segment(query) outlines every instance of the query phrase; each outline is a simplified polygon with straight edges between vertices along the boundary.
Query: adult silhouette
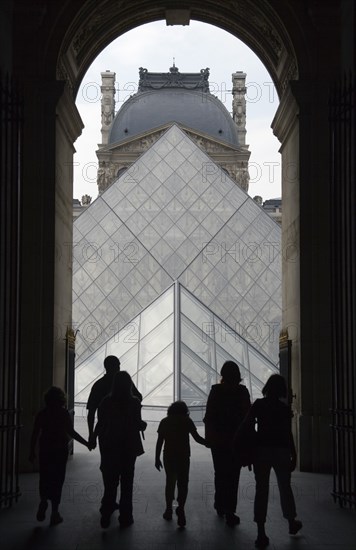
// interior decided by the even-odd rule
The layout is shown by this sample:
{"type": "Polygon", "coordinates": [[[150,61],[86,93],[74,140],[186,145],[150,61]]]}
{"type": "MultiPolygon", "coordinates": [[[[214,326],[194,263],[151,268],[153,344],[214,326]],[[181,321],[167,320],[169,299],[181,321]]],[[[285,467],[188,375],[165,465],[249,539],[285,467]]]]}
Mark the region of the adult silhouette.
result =
{"type": "Polygon", "coordinates": [[[287,387],[284,379],[279,373],[270,376],[262,390],[263,398],[255,400],[240,429],[242,433],[254,429],[257,422],[256,449],[254,455],[253,462],[256,485],[256,489],[254,505],[254,520],[257,524],[258,535],[254,545],[258,548],[268,547],[269,541],[265,531],[265,525],[267,513],[270,470],[274,469],[277,479],[283,516],[289,521],[289,533],[295,535],[302,527],[302,523],[296,519],[296,507],[291,485],[291,473],[296,467],[296,452],[291,427],[291,420],[292,414],[288,405],[281,401],[287,394],[287,387]]]}
{"type": "Polygon", "coordinates": [[[100,468],[102,472],[104,487],[104,493],[101,505],[101,525],[104,529],[109,526],[112,513],[117,508],[116,503],[117,490],[120,483],[119,521],[122,528],[133,524],[133,513],[132,498],[135,463],[137,456],[144,453],[140,432],[146,429],[147,424],[141,419],[141,404],[139,399],[132,394],[132,381],[130,375],[125,370],[116,374],[113,380],[111,393],[102,400],[98,408],[98,420],[93,435],[94,442],[98,436],[101,459],[100,468]]]}
{"type": "Polygon", "coordinates": [[[228,361],[223,364],[220,372],[221,376],[221,382],[212,386],[208,397],[204,419],[205,427],[205,438],[211,449],[214,468],[214,476],[215,490],[214,507],[218,515],[225,518],[227,524],[232,527],[240,523],[240,519],[236,514],[238,487],[242,463],[239,458],[234,452],[233,446],[234,434],[250,408],[250,396],[246,387],[241,384],[241,375],[238,365],[232,361],[228,361]]]}
{"type": "MultiPolygon", "coordinates": [[[[93,428],[94,428],[95,414],[101,402],[111,391],[114,377],[120,370],[120,362],[119,358],[113,355],[109,355],[104,360],[105,375],[95,382],[92,387],[87,403],[87,408],[88,412],[87,419],[89,434],[89,440],[92,444],[93,428]]],[[[142,402],[142,394],[137,389],[132,381],[132,393],[142,402]]]]}

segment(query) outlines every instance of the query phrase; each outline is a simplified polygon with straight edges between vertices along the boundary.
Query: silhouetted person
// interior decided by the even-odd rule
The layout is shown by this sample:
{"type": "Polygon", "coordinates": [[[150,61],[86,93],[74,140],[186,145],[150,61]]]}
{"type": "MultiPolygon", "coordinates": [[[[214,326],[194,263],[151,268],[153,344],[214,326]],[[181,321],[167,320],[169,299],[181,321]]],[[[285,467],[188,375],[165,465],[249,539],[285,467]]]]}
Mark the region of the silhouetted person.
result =
{"type": "Polygon", "coordinates": [[[132,381],[130,375],[124,371],[116,373],[114,378],[111,393],[103,399],[98,408],[98,420],[94,432],[94,440],[98,435],[101,458],[100,468],[102,472],[104,487],[101,509],[101,525],[104,529],[109,526],[111,516],[116,507],[117,490],[120,482],[119,520],[121,528],[133,524],[133,513],[132,498],[135,464],[136,458],[144,453],[140,433],[148,426],[141,418],[141,404],[139,399],[132,394],[132,381]]]}
{"type": "MultiPolygon", "coordinates": [[[[89,434],[89,442],[93,434],[94,423],[95,419],[95,414],[103,398],[107,396],[111,391],[114,377],[120,370],[120,361],[117,356],[109,355],[104,360],[104,367],[106,371],[105,375],[95,382],[92,387],[88,400],[87,405],[88,414],[87,418],[89,434]]],[[[132,381],[132,393],[142,402],[142,395],[137,389],[132,381]]]]}
{"type": "Polygon", "coordinates": [[[232,527],[240,523],[240,519],[236,514],[238,487],[242,464],[233,451],[233,441],[235,432],[250,408],[250,396],[246,387],[241,384],[241,375],[238,365],[232,361],[228,361],[223,364],[220,372],[221,376],[221,383],[212,386],[208,397],[204,419],[205,427],[205,437],[211,449],[214,468],[214,476],[215,490],[214,507],[218,515],[225,518],[228,525],[232,527]]]}
{"type": "Polygon", "coordinates": [[[258,530],[258,536],[254,546],[258,548],[265,548],[270,543],[265,531],[265,525],[267,512],[270,474],[271,468],[275,470],[280,495],[280,499],[283,515],[289,521],[289,534],[296,534],[302,527],[302,523],[296,519],[296,511],[295,502],[291,486],[291,473],[296,467],[296,452],[291,427],[291,420],[292,414],[289,407],[279,399],[287,397],[287,390],[284,378],[279,373],[270,376],[262,391],[264,397],[254,402],[243,424],[242,429],[246,426],[253,430],[257,421],[256,449],[253,463],[256,483],[256,490],[254,506],[254,520],[257,524],[258,530]]]}
{"type": "Polygon", "coordinates": [[[189,473],[190,465],[190,452],[189,435],[192,435],[193,439],[204,446],[206,443],[205,439],[200,436],[194,423],[190,418],[188,407],[184,401],[176,401],[170,405],[167,411],[167,416],[161,420],[158,429],[158,437],[156,445],[155,466],[159,471],[162,467],[162,463],[160,457],[163,444],[164,444],[163,456],[163,460],[166,477],[165,495],[166,503],[166,509],[163,515],[164,520],[172,520],[172,507],[176,484],[177,486],[177,498],[178,506],[176,510],[178,526],[184,527],[186,523],[185,511],[184,508],[188,492],[189,473]]]}
{"type": "Polygon", "coordinates": [[[65,476],[68,453],[68,441],[70,437],[88,447],[88,442],[74,430],[71,418],[66,407],[66,396],[61,388],[53,386],[44,395],[45,406],[36,416],[31,439],[29,460],[33,463],[36,457],[35,451],[38,438],[39,440],[39,484],[40,502],[37,513],[37,521],[44,521],[49,499],[52,507],[50,521],[51,526],[61,523],[63,519],[58,510],[65,476]]]}

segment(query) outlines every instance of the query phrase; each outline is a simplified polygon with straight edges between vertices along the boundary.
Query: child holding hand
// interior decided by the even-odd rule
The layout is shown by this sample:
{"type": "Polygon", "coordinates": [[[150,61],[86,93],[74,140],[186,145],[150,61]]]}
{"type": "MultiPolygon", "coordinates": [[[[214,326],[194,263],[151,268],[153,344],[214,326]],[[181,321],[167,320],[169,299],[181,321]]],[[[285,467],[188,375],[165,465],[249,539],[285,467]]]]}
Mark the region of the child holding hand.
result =
{"type": "Polygon", "coordinates": [[[166,475],[165,497],[166,503],[166,509],[163,515],[163,519],[172,520],[172,504],[174,499],[175,487],[177,484],[177,498],[178,506],[176,510],[178,526],[183,527],[186,525],[186,520],[184,508],[188,492],[189,473],[190,463],[190,453],[189,434],[200,444],[207,446],[205,439],[198,434],[197,429],[193,421],[190,419],[188,407],[184,401],[176,401],[170,405],[167,412],[167,416],[160,422],[158,429],[158,437],[156,445],[155,466],[159,472],[162,467],[162,463],[160,457],[163,444],[164,444],[163,457],[163,462],[166,475]]]}
{"type": "Polygon", "coordinates": [[[91,449],[86,441],[74,430],[71,418],[66,407],[66,396],[61,388],[53,386],[44,395],[45,406],[36,416],[31,439],[29,460],[33,463],[36,457],[35,450],[37,441],[39,438],[39,484],[40,502],[37,513],[37,521],[45,520],[49,499],[52,505],[52,511],[50,519],[50,525],[55,525],[61,523],[63,519],[58,510],[61,498],[62,487],[64,483],[68,453],[68,441],[70,437],[91,449]]]}

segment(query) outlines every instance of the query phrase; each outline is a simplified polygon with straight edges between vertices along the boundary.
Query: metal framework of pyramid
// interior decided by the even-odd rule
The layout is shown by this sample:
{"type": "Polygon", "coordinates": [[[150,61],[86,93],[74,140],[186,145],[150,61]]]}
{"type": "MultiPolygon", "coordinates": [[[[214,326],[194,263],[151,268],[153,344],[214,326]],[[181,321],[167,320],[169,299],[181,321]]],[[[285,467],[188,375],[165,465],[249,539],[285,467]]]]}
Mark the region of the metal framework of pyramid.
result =
{"type": "Polygon", "coordinates": [[[167,407],[173,400],[182,399],[192,408],[202,408],[206,402],[211,386],[218,381],[221,365],[228,360],[237,361],[240,367],[243,382],[248,388],[253,399],[260,396],[262,386],[271,374],[277,372],[277,368],[245,340],[236,333],[180,284],[176,282],[120,331],[112,337],[77,368],[76,379],[76,401],[82,403],[87,401],[93,381],[102,375],[104,357],[114,355],[120,357],[123,368],[128,372],[144,397],[144,406],[149,407],[167,407]]]}
{"type": "MultiPolygon", "coordinates": [[[[201,337],[197,337],[197,345],[209,337],[218,351],[213,363],[207,360],[206,380],[214,382],[225,356],[220,347],[248,373],[252,392],[278,364],[278,338],[281,319],[281,229],[257,204],[176,125],[172,125],[144,154],[74,221],[73,302],[73,324],[79,331],[76,343],[76,400],[84,401],[84,392],[103,372],[103,358],[110,352],[111,341],[118,340],[115,353],[122,360],[122,367],[136,376],[146,405],[158,403],[165,396],[170,403],[177,395],[189,400],[189,392],[202,387],[199,381],[204,369],[186,350],[196,350],[180,339],[185,331],[193,336],[195,326],[201,337]],[[229,332],[237,342],[244,341],[251,351],[242,353],[219,344],[222,334],[206,331],[209,315],[224,325],[224,339],[229,332]],[[154,331],[159,303],[167,304],[168,296],[177,296],[160,330],[154,331]],[[130,368],[135,346],[140,347],[143,339],[147,342],[149,360],[143,362],[143,350],[135,369],[130,368]],[[195,318],[187,309],[186,313],[177,305],[190,297],[190,302],[200,304],[201,317],[195,318]],[[135,335],[138,340],[132,344],[131,354],[122,346],[134,334],[137,318],[146,328],[135,335]],[[171,343],[161,350],[162,329],[170,333],[171,343]],[[190,360],[197,378],[184,374],[190,360]],[[175,284],[181,290],[173,290],[175,284]]],[[[204,399],[205,391],[192,395],[193,402],[204,399]]]]}

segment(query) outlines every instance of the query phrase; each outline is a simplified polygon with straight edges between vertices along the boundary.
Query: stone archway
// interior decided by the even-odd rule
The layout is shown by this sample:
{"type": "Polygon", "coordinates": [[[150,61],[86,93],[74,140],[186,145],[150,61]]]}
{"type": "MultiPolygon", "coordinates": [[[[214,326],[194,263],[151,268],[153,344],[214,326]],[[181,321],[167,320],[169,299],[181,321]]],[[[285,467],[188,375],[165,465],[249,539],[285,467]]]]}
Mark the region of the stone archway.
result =
{"type": "MultiPolygon", "coordinates": [[[[327,301],[319,298],[329,295],[328,248],[323,236],[328,229],[328,219],[318,218],[320,192],[328,178],[327,166],[323,162],[327,155],[327,90],[325,86],[331,65],[336,69],[335,53],[324,35],[314,37],[316,21],[328,11],[314,2],[308,11],[292,2],[261,1],[219,2],[190,1],[187,9],[179,9],[179,2],[138,0],[128,3],[111,0],[74,2],[68,0],[44,16],[48,28],[40,24],[42,49],[26,68],[24,60],[17,62],[27,76],[28,94],[27,111],[32,122],[27,135],[28,142],[36,136],[38,142],[27,148],[26,159],[28,166],[40,146],[42,159],[37,187],[47,194],[37,228],[41,238],[41,282],[48,274],[50,285],[34,289],[41,300],[38,322],[46,328],[40,339],[42,378],[36,399],[50,379],[62,385],[65,378],[63,329],[71,324],[70,262],[68,258],[68,249],[71,238],[72,158],[74,141],[80,132],[81,124],[74,102],[80,81],[94,58],[108,43],[121,34],[141,24],[161,19],[179,23],[190,18],[218,26],[238,37],[251,47],[264,63],[275,83],[280,99],[280,106],[273,123],[274,131],[281,142],[284,208],[283,217],[284,278],[285,279],[283,328],[291,330],[293,342],[293,389],[297,396],[295,404],[297,433],[300,440],[300,463],[303,469],[328,470],[331,462],[330,443],[327,433],[329,400],[317,391],[323,366],[330,367],[330,315],[327,301]],[[34,129],[40,103],[44,103],[36,133],[34,129]],[[41,80],[33,86],[32,70],[41,80]],[[48,366],[53,360],[55,367],[51,371],[48,366]],[[60,329],[58,336],[53,326],[60,329]]],[[[36,351],[31,332],[22,336],[21,348],[36,351]]],[[[33,171],[25,175],[27,193],[26,197],[31,203],[31,185],[36,177],[33,171]]],[[[22,384],[38,377],[34,360],[22,384]]],[[[322,379],[322,389],[329,390],[330,374],[322,379]]],[[[24,315],[24,324],[32,322],[30,308],[24,315]]],[[[25,292],[32,292],[30,280],[23,282],[25,292]]],[[[38,265],[32,262],[33,280],[38,265]]],[[[31,227],[31,219],[25,219],[25,225],[31,227]]],[[[328,199],[324,197],[323,207],[328,207],[328,199]]]]}
{"type": "MultiPolygon", "coordinates": [[[[57,78],[66,81],[66,86],[71,95],[75,96],[82,78],[91,62],[106,45],[125,30],[138,26],[151,20],[164,19],[168,22],[189,22],[189,19],[196,19],[222,27],[242,40],[256,52],[271,74],[282,102],[282,115],[275,120],[275,132],[284,145],[282,156],[288,154],[288,162],[298,166],[299,161],[294,141],[291,147],[287,143],[286,134],[291,131],[294,140],[298,139],[297,106],[288,93],[289,81],[298,79],[298,63],[291,40],[282,22],[276,13],[264,5],[247,1],[242,3],[231,3],[223,13],[217,5],[208,9],[199,2],[192,3],[190,9],[167,10],[164,3],[157,2],[150,10],[149,14],[143,11],[139,13],[133,9],[125,13],[119,3],[96,6],[93,12],[78,13],[68,30],[60,51],[57,68],[57,78]],[[286,109],[289,113],[289,119],[286,126],[286,109]],[[283,130],[278,119],[282,118],[283,130]]],[[[288,251],[299,249],[298,207],[299,203],[297,182],[294,181],[292,207],[284,210],[284,233],[288,251]],[[292,218],[293,232],[288,228],[292,218]]],[[[299,308],[284,312],[283,327],[298,327],[291,336],[293,340],[292,352],[294,365],[299,367],[299,341],[300,327],[299,308]]],[[[299,268],[299,261],[287,263],[288,271],[284,270],[285,279],[293,285],[293,304],[298,301],[297,272],[299,268]]],[[[293,379],[293,386],[300,384],[296,374],[293,379]]],[[[289,187],[288,176],[283,187],[289,187]]],[[[290,195],[283,190],[287,202],[290,195]]],[[[297,373],[300,368],[294,368],[297,373]]]]}
{"type": "Polygon", "coordinates": [[[76,96],[80,82],[93,59],[114,39],[135,27],[157,20],[166,20],[167,24],[189,24],[189,20],[196,20],[220,27],[237,37],[253,50],[265,65],[273,80],[280,98],[290,81],[298,79],[298,62],[291,38],[277,11],[265,2],[248,0],[241,2],[226,2],[226,7],[215,1],[208,6],[200,0],[189,3],[189,8],[179,8],[179,3],[161,1],[151,2],[139,1],[131,3],[128,9],[123,2],[106,1],[93,4],[92,9],[86,6],[75,14],[62,42],[57,64],[57,78],[65,80],[76,96]]]}

